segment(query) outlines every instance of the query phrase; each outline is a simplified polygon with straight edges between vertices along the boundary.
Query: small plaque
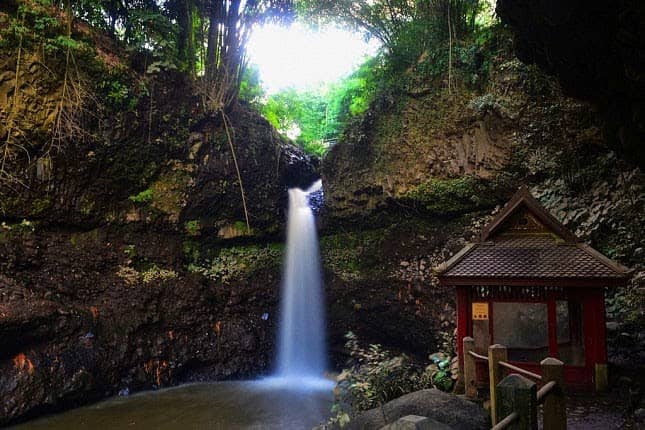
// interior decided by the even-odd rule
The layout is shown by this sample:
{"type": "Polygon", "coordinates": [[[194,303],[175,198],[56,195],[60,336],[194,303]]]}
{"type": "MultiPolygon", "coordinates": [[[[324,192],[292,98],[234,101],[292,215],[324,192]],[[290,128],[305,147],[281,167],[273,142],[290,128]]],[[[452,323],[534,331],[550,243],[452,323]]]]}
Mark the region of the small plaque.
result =
{"type": "Polygon", "coordinates": [[[488,311],[488,302],[480,303],[482,302],[472,302],[472,320],[489,320],[488,311]]]}

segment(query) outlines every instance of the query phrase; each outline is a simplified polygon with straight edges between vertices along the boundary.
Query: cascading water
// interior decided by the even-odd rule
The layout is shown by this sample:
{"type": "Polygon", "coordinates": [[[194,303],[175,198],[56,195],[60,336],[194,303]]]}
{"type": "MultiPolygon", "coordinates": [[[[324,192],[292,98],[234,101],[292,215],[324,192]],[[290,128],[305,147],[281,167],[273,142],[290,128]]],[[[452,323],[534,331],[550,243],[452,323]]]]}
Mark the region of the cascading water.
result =
{"type": "Polygon", "coordinates": [[[289,190],[289,201],[287,231],[287,244],[282,286],[281,317],[280,321],[277,377],[300,383],[306,380],[320,380],[326,369],[324,306],[321,282],[320,259],[315,219],[309,203],[309,195],[322,189],[322,182],[318,181],[305,191],[295,188],[289,190]]]}

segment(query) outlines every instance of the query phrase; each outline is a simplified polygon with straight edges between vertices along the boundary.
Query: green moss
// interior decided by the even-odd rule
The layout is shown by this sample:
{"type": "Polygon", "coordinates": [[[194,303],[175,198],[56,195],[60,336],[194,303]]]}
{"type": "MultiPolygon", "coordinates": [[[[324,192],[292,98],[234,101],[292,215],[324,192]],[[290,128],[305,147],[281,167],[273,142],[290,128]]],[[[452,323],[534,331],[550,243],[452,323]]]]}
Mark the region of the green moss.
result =
{"type": "Polygon", "coordinates": [[[405,194],[404,198],[411,200],[416,204],[421,206],[427,211],[435,215],[450,215],[472,211],[492,204],[494,200],[489,192],[486,192],[486,186],[481,179],[469,176],[464,176],[453,179],[431,179],[417,186],[405,194]]]}
{"type": "Polygon", "coordinates": [[[283,244],[272,244],[263,246],[245,246],[222,248],[217,256],[201,265],[195,264],[190,264],[188,268],[192,271],[201,273],[210,278],[223,283],[227,284],[234,280],[242,279],[251,275],[259,270],[266,269],[273,269],[278,270],[281,264],[283,251],[283,244]]]}
{"type": "MultiPolygon", "coordinates": [[[[130,196],[129,200],[149,210],[157,211],[168,216],[168,219],[175,222],[179,220],[180,213],[185,204],[186,198],[186,191],[190,178],[189,174],[179,162],[171,170],[162,174],[146,189],[135,195],[130,196]]],[[[199,221],[195,220],[191,220],[185,225],[187,233],[191,235],[195,235],[199,233],[199,221]]]]}
{"type": "Polygon", "coordinates": [[[51,206],[51,202],[49,198],[44,198],[40,199],[35,199],[32,201],[31,210],[31,214],[32,216],[36,216],[40,215],[47,210],[51,206]]]}
{"type": "Polygon", "coordinates": [[[243,221],[235,221],[233,225],[235,229],[242,230],[243,232],[246,228],[246,223],[243,221]]]}
{"type": "Polygon", "coordinates": [[[341,233],[329,236],[322,237],[320,241],[322,261],[325,268],[332,271],[342,278],[347,279],[354,279],[359,278],[368,273],[373,274],[379,270],[379,256],[381,255],[383,240],[387,236],[387,232],[381,229],[365,231],[346,233],[341,233]]]}
{"type": "Polygon", "coordinates": [[[253,234],[253,230],[248,228],[246,222],[237,220],[233,225],[234,228],[239,231],[244,235],[251,235],[253,234]]]}
{"type": "Polygon", "coordinates": [[[135,203],[139,203],[142,204],[147,203],[152,201],[154,197],[154,193],[152,189],[149,188],[139,193],[138,194],[129,196],[129,200],[130,200],[135,203]]]}
{"type": "Polygon", "coordinates": [[[199,243],[195,241],[191,240],[187,240],[182,243],[182,252],[184,256],[189,263],[193,265],[197,264],[200,258],[201,254],[201,248],[199,243]]]}
{"type": "Polygon", "coordinates": [[[153,198],[151,202],[152,207],[168,215],[174,219],[178,219],[181,211],[185,203],[185,192],[190,179],[189,173],[181,169],[177,169],[161,175],[151,186],[153,198]]]}
{"type": "Polygon", "coordinates": [[[190,236],[198,236],[200,233],[201,228],[200,221],[198,220],[190,220],[185,223],[184,226],[186,233],[190,236]]]}

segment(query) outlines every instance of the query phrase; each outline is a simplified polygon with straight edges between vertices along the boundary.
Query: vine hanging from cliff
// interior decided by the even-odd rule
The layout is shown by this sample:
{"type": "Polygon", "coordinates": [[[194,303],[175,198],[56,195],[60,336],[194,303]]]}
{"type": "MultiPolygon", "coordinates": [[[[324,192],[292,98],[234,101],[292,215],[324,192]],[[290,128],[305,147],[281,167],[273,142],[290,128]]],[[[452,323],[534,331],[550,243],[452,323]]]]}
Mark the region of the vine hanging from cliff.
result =
{"type": "Polygon", "coordinates": [[[92,94],[87,90],[87,86],[78,69],[73,51],[79,44],[72,38],[73,18],[71,0],[66,0],[65,4],[66,18],[66,37],[60,38],[65,50],[65,57],[61,93],[56,108],[56,118],[50,142],[44,149],[44,157],[49,157],[52,151],[60,151],[66,141],[73,139],[82,140],[88,133],[82,126],[82,116],[88,112],[85,108],[90,102],[97,104],[92,94]]]}
{"type": "Polygon", "coordinates": [[[224,110],[220,110],[223,121],[224,128],[226,133],[227,139],[231,152],[235,167],[238,180],[243,207],[245,218],[247,233],[251,231],[245,193],[242,179],[240,169],[238,164],[235,150],[233,142],[232,132],[234,131],[230,123],[230,120],[224,110]]]}
{"type": "Polygon", "coordinates": [[[23,34],[26,30],[24,26],[24,14],[19,9],[17,23],[14,27],[18,40],[16,59],[15,75],[12,95],[4,127],[6,134],[1,154],[0,165],[0,183],[9,183],[7,184],[17,183],[24,185],[17,176],[9,171],[8,166],[8,162],[15,157],[15,152],[22,150],[29,158],[29,152],[21,145],[15,141],[15,134],[21,134],[15,119],[17,111],[17,107],[21,93],[19,89],[20,85],[21,61],[23,53],[23,34]]]}
{"type": "Polygon", "coordinates": [[[28,2],[20,3],[15,16],[4,30],[0,38],[7,37],[7,60],[14,63],[11,88],[6,92],[6,108],[0,133],[3,142],[0,148],[0,185],[7,187],[21,186],[27,188],[27,181],[24,177],[35,162],[37,173],[43,180],[51,169],[51,159],[53,154],[63,149],[68,142],[83,140],[89,132],[82,124],[84,116],[89,115],[88,104],[98,105],[77,65],[75,53],[86,52],[86,46],[72,37],[73,24],[72,1],[67,0],[63,13],[45,3],[35,6],[28,2]],[[42,123],[37,125],[47,137],[43,139],[32,139],[30,132],[34,125],[28,114],[33,108],[43,115],[42,123]],[[40,88],[34,81],[36,76],[42,77],[41,83],[49,81],[49,87],[40,88]],[[34,92],[40,96],[37,103],[31,102],[34,92]]]}

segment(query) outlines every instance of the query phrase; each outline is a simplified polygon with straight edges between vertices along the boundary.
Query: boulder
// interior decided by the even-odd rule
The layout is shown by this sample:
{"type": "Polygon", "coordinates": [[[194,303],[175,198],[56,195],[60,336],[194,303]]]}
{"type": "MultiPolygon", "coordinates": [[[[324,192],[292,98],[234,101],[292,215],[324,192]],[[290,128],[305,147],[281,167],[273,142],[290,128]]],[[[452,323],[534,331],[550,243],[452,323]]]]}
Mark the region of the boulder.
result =
{"type": "MultiPolygon", "coordinates": [[[[389,424],[393,423],[403,417],[414,415],[426,417],[453,428],[461,430],[477,430],[490,428],[489,418],[479,406],[461,397],[434,389],[426,389],[404,395],[387,403],[381,408],[377,408],[367,411],[353,419],[349,425],[350,429],[361,430],[380,429],[389,424]]],[[[407,428],[405,427],[392,427],[396,428],[407,428]]]]}
{"type": "Polygon", "coordinates": [[[392,423],[385,426],[380,430],[452,430],[452,428],[444,424],[430,418],[414,415],[408,415],[392,423]]]}

